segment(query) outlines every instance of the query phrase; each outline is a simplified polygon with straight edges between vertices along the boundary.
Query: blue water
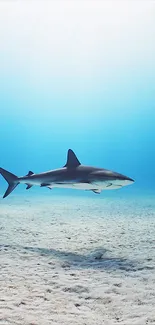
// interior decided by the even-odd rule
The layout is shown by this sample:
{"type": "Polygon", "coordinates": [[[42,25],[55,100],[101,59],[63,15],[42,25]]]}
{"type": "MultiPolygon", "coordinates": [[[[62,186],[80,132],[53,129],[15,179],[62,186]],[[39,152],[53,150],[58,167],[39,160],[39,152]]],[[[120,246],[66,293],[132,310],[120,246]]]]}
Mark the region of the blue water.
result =
{"type": "MultiPolygon", "coordinates": [[[[147,21],[143,22],[144,9],[141,13],[142,17],[138,23],[139,29],[135,29],[135,34],[131,33],[127,42],[125,35],[136,22],[136,17],[132,18],[135,7],[130,9],[128,26],[124,27],[124,21],[120,21],[120,29],[118,29],[119,21],[111,22],[111,33],[107,29],[108,21],[101,25],[102,19],[99,15],[99,11],[84,11],[86,20],[81,20],[81,28],[75,28],[80,16],[79,10],[76,17],[75,10],[71,9],[74,18],[70,21],[71,29],[65,29],[65,25],[60,25],[58,31],[44,25],[39,25],[39,16],[44,24],[46,19],[41,13],[41,3],[36,16],[36,26],[33,22],[34,9],[31,16],[28,7],[24,16],[24,8],[20,7],[21,15],[17,15],[17,7],[12,8],[12,24],[7,24],[7,30],[4,29],[1,47],[0,64],[1,71],[0,90],[0,135],[1,143],[0,166],[18,175],[26,175],[30,169],[36,173],[60,167],[65,164],[67,152],[69,148],[73,149],[82,164],[98,166],[116,171],[126,175],[134,179],[136,184],[114,192],[118,193],[135,194],[153,193],[155,189],[155,135],[154,78],[155,66],[153,58],[153,48],[151,36],[151,25],[147,22],[152,18],[151,9],[147,11],[147,21]],[[85,23],[91,16],[95,17],[91,25],[91,30],[98,31],[98,38],[93,33],[91,37],[85,23]],[[142,27],[146,33],[140,38],[142,27]],[[106,53],[102,60],[101,52],[106,53]],[[76,35],[70,33],[76,29],[76,35]],[[25,25],[26,19],[30,24],[25,25]]],[[[33,188],[27,193],[21,184],[15,191],[29,196],[34,193],[46,193],[47,189],[33,188]]],[[[79,191],[62,189],[57,189],[50,192],[56,191],[62,194],[79,195],[79,191]]],[[[0,194],[2,195],[7,184],[0,176],[0,194]]],[[[62,16],[58,14],[57,19],[61,21],[62,16]]],[[[52,26],[58,27],[55,20],[52,26]]],[[[50,17],[46,17],[50,25],[50,17]]],[[[86,195],[96,195],[91,192],[86,195]]],[[[81,196],[86,194],[81,191],[81,196]]],[[[45,8],[46,14],[49,8],[45,8]]],[[[9,21],[7,17],[6,25],[9,21]]]]}

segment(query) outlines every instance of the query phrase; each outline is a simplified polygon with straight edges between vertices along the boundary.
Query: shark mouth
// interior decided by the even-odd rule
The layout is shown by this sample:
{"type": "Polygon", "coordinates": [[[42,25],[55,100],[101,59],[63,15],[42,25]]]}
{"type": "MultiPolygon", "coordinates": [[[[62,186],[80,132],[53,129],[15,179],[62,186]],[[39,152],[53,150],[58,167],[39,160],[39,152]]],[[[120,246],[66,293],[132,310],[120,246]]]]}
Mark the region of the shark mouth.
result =
{"type": "Polygon", "coordinates": [[[105,187],[109,187],[114,185],[116,187],[117,186],[118,187],[122,187],[122,185],[115,184],[115,185],[111,183],[110,183],[105,187]]]}
{"type": "Polygon", "coordinates": [[[107,187],[113,186],[112,185],[112,183],[111,183],[106,186],[107,187]]]}

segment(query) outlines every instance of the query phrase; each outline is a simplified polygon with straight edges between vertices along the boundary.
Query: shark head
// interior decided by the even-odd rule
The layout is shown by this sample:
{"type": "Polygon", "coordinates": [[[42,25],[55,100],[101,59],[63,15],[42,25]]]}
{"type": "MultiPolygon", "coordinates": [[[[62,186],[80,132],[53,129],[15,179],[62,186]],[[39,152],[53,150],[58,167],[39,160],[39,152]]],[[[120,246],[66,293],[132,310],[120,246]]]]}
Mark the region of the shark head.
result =
{"type": "Polygon", "coordinates": [[[101,169],[103,170],[94,171],[91,175],[91,181],[92,181],[101,188],[106,189],[115,189],[120,188],[125,186],[130,185],[134,183],[134,180],[124,175],[108,170],[101,169]]]}
{"type": "Polygon", "coordinates": [[[133,184],[134,180],[128,177],[113,171],[100,168],[90,168],[80,164],[80,162],[73,151],[69,148],[68,152],[66,165],[64,167],[70,168],[72,169],[82,166],[83,172],[84,170],[87,174],[88,169],[89,170],[88,183],[92,183],[95,186],[101,190],[104,189],[116,189],[121,188],[125,186],[133,184]]]}

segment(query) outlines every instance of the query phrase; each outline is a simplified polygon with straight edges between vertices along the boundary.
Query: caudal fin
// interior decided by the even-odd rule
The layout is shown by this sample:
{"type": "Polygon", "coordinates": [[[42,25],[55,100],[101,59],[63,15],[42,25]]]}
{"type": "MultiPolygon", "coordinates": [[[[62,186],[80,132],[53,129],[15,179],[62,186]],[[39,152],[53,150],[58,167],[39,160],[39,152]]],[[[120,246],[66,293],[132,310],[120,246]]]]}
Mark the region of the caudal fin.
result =
{"type": "Polygon", "coordinates": [[[0,168],[0,173],[5,179],[8,183],[8,187],[4,195],[3,194],[3,198],[7,197],[16,187],[19,183],[18,181],[18,177],[15,175],[9,172],[2,168],[0,168]]]}

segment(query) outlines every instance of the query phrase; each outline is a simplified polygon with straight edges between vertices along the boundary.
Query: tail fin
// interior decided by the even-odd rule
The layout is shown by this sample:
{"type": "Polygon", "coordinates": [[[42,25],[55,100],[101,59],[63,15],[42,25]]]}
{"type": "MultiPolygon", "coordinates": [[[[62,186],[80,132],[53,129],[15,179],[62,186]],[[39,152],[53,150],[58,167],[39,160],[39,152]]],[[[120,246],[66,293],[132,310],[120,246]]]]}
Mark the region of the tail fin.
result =
{"type": "Polygon", "coordinates": [[[19,183],[18,181],[18,177],[15,175],[9,172],[2,168],[0,168],[0,174],[2,174],[2,175],[8,183],[9,184],[7,189],[3,197],[4,198],[8,196],[16,187],[19,183]]]}

